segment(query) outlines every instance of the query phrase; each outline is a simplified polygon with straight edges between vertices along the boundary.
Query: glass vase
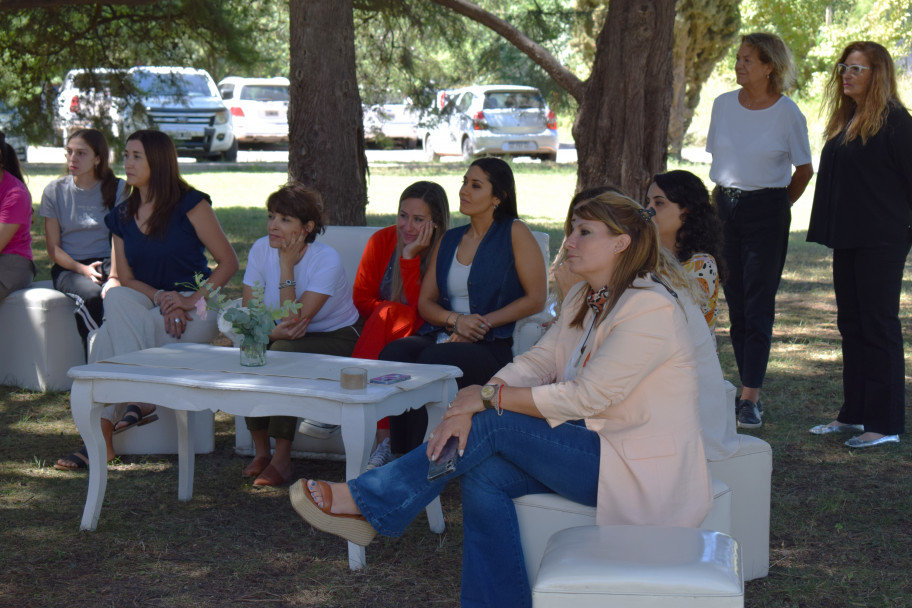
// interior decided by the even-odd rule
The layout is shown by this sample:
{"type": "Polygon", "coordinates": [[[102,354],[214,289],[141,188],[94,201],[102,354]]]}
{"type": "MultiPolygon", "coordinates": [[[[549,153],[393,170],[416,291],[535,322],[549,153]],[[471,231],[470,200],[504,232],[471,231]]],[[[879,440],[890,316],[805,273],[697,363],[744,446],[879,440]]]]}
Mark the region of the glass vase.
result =
{"type": "Polygon", "coordinates": [[[242,344],[240,348],[240,365],[250,367],[264,366],[266,363],[266,356],[267,344],[260,342],[255,342],[248,344],[242,344]]]}

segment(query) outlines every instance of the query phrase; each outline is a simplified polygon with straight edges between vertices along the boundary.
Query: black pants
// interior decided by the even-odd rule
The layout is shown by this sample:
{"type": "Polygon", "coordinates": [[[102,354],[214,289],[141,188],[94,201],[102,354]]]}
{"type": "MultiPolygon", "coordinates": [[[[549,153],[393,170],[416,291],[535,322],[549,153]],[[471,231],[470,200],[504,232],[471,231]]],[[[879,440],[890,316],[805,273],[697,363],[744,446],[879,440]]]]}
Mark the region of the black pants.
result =
{"type": "Polygon", "coordinates": [[[718,186],[714,191],[714,198],[724,226],[724,244],[723,253],[728,270],[728,277],[723,287],[730,315],[730,335],[742,385],[753,388],[762,388],[768,363],[775,312],[775,299],[786,257],[791,216],[788,196],[785,189],[769,189],[748,193],[738,198],[730,198],[718,186]]]}
{"type": "MultiPolygon", "coordinates": [[[[461,369],[464,375],[456,380],[460,389],[467,386],[487,383],[495,373],[512,360],[512,338],[500,339],[489,342],[483,341],[475,343],[448,343],[436,344],[436,334],[427,336],[413,336],[393,341],[382,350],[379,356],[380,360],[434,364],[451,365],[461,369]]],[[[422,407],[390,418],[390,440],[392,452],[399,454],[408,452],[423,443],[428,421],[426,409],[422,407]]]]}
{"type": "Polygon", "coordinates": [[[836,420],[849,424],[864,424],[866,431],[889,435],[904,433],[905,399],[905,368],[902,329],[899,317],[901,285],[906,258],[910,249],[910,242],[869,248],[833,250],[833,274],[837,308],[837,323],[842,338],[844,403],[836,420]]]}
{"type": "MultiPolygon", "coordinates": [[[[75,314],[78,331],[82,339],[84,348],[86,347],[88,334],[102,325],[103,316],[102,284],[96,283],[84,275],[67,270],[56,264],[52,268],[51,273],[54,287],[74,300],[76,305],[75,314]]],[[[94,258],[78,261],[82,264],[89,265],[97,261],[103,262],[100,269],[102,276],[102,283],[108,278],[111,268],[110,258],[94,258]]]]}

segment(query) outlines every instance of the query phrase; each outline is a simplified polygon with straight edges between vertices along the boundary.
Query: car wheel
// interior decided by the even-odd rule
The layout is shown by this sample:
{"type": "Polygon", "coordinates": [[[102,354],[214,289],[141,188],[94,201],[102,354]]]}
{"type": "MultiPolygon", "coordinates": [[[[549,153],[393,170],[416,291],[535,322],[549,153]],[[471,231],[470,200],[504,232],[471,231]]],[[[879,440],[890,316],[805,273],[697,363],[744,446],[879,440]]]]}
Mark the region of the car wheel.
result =
{"type": "Polygon", "coordinates": [[[430,141],[430,137],[426,137],[423,145],[425,156],[426,161],[431,162],[436,162],[440,160],[440,155],[435,152],[432,145],[430,141]]]}
{"type": "Polygon", "coordinates": [[[462,143],[462,157],[463,161],[467,162],[471,162],[473,160],[475,153],[474,147],[472,143],[470,138],[466,137],[462,143]]]}
{"type": "Polygon", "coordinates": [[[553,162],[556,162],[557,157],[557,153],[546,153],[548,154],[543,154],[538,157],[544,162],[547,161],[553,162]]]}
{"type": "Polygon", "coordinates": [[[224,161],[229,162],[237,162],[239,144],[237,138],[233,138],[233,141],[231,146],[227,151],[223,152],[222,157],[224,161]]]}

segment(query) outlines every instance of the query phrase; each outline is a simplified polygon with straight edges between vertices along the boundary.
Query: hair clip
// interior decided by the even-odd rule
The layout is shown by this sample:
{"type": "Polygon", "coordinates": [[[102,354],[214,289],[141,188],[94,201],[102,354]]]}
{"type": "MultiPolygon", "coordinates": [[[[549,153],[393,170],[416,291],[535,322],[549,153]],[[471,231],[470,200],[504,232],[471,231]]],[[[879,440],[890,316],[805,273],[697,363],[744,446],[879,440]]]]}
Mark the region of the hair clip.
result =
{"type": "Polygon", "coordinates": [[[655,216],[656,212],[654,208],[650,207],[651,208],[641,208],[637,209],[638,213],[640,214],[644,221],[649,222],[651,218],[655,216]]]}

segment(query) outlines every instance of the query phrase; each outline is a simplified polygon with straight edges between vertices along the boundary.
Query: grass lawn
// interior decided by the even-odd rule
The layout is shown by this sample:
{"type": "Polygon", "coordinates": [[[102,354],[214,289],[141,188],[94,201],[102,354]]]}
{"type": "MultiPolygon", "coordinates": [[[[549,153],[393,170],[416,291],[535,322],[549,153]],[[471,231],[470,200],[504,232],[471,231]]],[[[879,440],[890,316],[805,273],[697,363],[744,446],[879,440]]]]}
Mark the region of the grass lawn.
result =
{"type": "MultiPolygon", "coordinates": [[[[451,484],[442,496],[447,533],[434,536],[422,514],[400,539],[379,538],[367,550],[368,568],[349,572],[345,542],[310,529],[289,507],[286,488],[255,488],[239,474],[247,459],[235,455],[232,417],[217,413],[215,452],[197,457],[193,501],[178,502],[176,456],[127,456],[109,466],[109,483],[97,531],[78,532],[87,486],[87,474],[55,471],[52,463],[81,443],[68,408],[69,393],[41,394],[0,386],[0,569],[0,606],[71,607],[119,606],[208,607],[265,605],[347,607],[458,606],[462,530],[458,484],[451,484]]],[[[774,446],[770,577],[747,583],[745,605],[752,608],[906,607],[912,605],[912,529],[909,524],[912,495],[912,443],[893,444],[866,451],[851,451],[842,445],[843,437],[808,435],[809,426],[834,419],[841,399],[841,359],[827,249],[804,242],[804,233],[795,230],[777,304],[777,322],[764,396],[764,427],[752,432],[774,446]]],[[[188,181],[213,194],[220,219],[243,261],[250,244],[264,232],[262,202],[271,188],[285,180],[270,170],[242,174],[188,174],[188,181]],[[234,193],[253,207],[220,205],[234,193]]],[[[574,170],[562,166],[542,173],[537,167],[520,172],[520,208],[556,238],[575,180],[574,170]]],[[[401,188],[418,179],[438,179],[454,198],[462,172],[457,166],[428,175],[424,167],[413,169],[373,169],[370,199],[380,202],[369,223],[389,224],[401,188]]],[[[343,463],[298,459],[295,475],[339,480],[344,477],[343,463]]],[[[728,335],[725,304],[719,322],[719,355],[727,378],[737,378],[728,335]]],[[[907,329],[912,321],[912,284],[903,283],[902,322],[907,329]]],[[[48,259],[39,257],[42,278],[48,277],[48,259]]],[[[43,253],[43,237],[37,229],[35,253],[43,253]]],[[[33,193],[41,176],[32,174],[33,193]]]]}

